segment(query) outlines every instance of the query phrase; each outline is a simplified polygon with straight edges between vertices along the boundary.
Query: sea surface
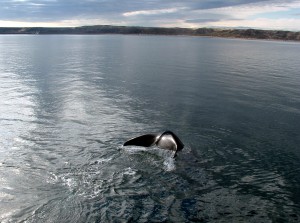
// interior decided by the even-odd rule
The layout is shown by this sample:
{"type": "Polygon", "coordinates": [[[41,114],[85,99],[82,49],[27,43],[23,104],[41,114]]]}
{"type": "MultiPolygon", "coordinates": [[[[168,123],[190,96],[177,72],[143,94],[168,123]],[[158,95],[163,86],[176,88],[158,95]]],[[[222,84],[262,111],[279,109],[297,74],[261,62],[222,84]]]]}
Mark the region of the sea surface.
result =
{"type": "Polygon", "coordinates": [[[0,40],[0,223],[19,222],[185,222],[300,222],[300,43],[288,42],[192,37],[110,35],[1,35],[0,40]],[[148,133],[158,133],[168,129],[176,133],[186,146],[174,159],[171,151],[156,148],[122,147],[123,143],[130,138],[148,133]]]}

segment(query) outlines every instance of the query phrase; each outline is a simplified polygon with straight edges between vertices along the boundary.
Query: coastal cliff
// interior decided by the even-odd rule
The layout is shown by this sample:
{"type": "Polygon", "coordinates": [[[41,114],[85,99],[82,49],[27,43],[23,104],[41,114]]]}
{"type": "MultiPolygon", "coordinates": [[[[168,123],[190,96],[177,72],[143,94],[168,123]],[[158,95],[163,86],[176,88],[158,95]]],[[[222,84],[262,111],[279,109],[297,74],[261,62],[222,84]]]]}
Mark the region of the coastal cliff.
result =
{"type": "Polygon", "coordinates": [[[124,34],[147,35],[178,35],[201,36],[215,37],[236,38],[259,39],[281,40],[300,41],[300,32],[269,30],[247,29],[225,29],[203,28],[194,29],[184,28],[170,28],[148,27],[115,26],[105,25],[98,25],[94,26],[68,27],[58,28],[60,27],[54,28],[36,27],[10,28],[4,27],[0,29],[0,34],[124,34]]]}

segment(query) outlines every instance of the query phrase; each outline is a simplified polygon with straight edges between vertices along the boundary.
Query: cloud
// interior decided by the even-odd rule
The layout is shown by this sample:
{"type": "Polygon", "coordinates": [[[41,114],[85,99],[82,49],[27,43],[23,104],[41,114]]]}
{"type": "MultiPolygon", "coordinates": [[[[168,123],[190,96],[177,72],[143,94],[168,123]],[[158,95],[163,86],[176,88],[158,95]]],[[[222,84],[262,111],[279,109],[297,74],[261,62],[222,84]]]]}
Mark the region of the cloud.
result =
{"type": "Polygon", "coordinates": [[[135,11],[123,13],[123,15],[127,17],[128,16],[146,15],[154,15],[165,14],[178,12],[181,9],[179,8],[168,8],[170,9],[165,9],[149,10],[145,10],[135,11]]]}
{"type": "Polygon", "coordinates": [[[183,27],[186,23],[187,24],[194,27],[204,26],[223,27],[247,27],[269,29],[281,29],[300,30],[300,24],[294,15],[294,18],[284,18],[283,15],[288,14],[289,10],[300,9],[300,1],[281,1],[277,0],[275,1],[268,1],[254,2],[250,4],[238,4],[230,6],[222,7],[218,7],[206,9],[197,9],[190,13],[189,18],[182,22],[183,27]],[[275,18],[271,19],[267,17],[271,14],[275,18]]]}
{"type": "MultiPolygon", "coordinates": [[[[295,25],[296,24],[300,24],[300,19],[275,19],[277,20],[272,19],[258,18],[260,19],[248,20],[243,20],[242,24],[244,28],[245,27],[260,29],[264,29],[285,30],[293,30],[300,31],[299,26],[295,25]]],[[[212,26],[219,27],[226,27],[230,28],[240,27],[241,23],[237,21],[228,21],[224,22],[220,21],[215,23],[211,24],[212,26]]]]}
{"type": "Polygon", "coordinates": [[[149,26],[159,26],[164,27],[168,26],[187,27],[216,26],[252,26],[259,22],[255,27],[267,27],[272,25],[272,21],[281,29],[287,29],[300,30],[300,23],[287,24],[290,22],[297,22],[299,17],[298,9],[300,9],[300,0],[229,0],[225,1],[217,0],[203,0],[199,1],[191,0],[129,0],[2,0],[0,10],[0,26],[6,26],[9,24],[21,24],[31,26],[37,26],[41,24],[51,26],[54,24],[61,26],[72,26],[101,24],[124,25],[149,26]],[[284,18],[285,12],[289,13],[289,17],[284,18]],[[273,13],[271,18],[267,16],[267,13],[273,13]]]}
{"type": "Polygon", "coordinates": [[[221,21],[236,20],[240,21],[243,19],[232,17],[234,16],[222,14],[221,13],[217,13],[203,12],[206,10],[202,10],[204,11],[200,13],[195,13],[195,14],[190,16],[190,18],[185,20],[186,23],[197,24],[201,24],[215,22],[221,21]]]}
{"type": "Polygon", "coordinates": [[[219,0],[215,0],[211,1],[207,0],[208,1],[197,1],[199,2],[192,1],[188,1],[191,2],[190,7],[191,5],[191,9],[199,10],[214,9],[230,7],[233,7],[243,5],[257,3],[261,3],[269,1],[267,0],[229,0],[225,1],[219,0]]]}
{"type": "Polygon", "coordinates": [[[207,23],[220,21],[220,19],[206,18],[202,18],[198,19],[195,19],[185,20],[186,23],[207,23]]]}
{"type": "Polygon", "coordinates": [[[215,8],[207,10],[206,11],[208,12],[230,16],[234,15],[234,17],[243,19],[251,16],[260,15],[265,14],[263,13],[278,12],[287,11],[294,8],[300,8],[300,1],[267,1],[269,2],[265,2],[246,4],[226,7],[220,8],[215,8]]]}

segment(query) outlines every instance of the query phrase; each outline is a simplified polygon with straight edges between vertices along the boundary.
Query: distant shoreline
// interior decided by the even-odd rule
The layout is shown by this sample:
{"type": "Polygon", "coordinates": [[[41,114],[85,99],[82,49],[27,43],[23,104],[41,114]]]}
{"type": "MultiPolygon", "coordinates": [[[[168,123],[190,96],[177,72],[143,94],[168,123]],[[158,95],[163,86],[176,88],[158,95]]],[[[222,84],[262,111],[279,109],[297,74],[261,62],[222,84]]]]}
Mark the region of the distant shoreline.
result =
{"type": "Polygon", "coordinates": [[[245,29],[226,29],[204,28],[193,29],[187,28],[170,28],[148,27],[120,26],[99,25],[94,26],[68,27],[55,27],[51,28],[41,27],[0,27],[0,35],[11,34],[19,34],[38,35],[55,34],[59,35],[63,34],[68,35],[89,35],[112,34],[149,35],[186,36],[220,37],[223,38],[231,38],[246,39],[255,40],[253,39],[262,40],[271,40],[294,41],[300,41],[300,32],[273,30],[245,29]]]}

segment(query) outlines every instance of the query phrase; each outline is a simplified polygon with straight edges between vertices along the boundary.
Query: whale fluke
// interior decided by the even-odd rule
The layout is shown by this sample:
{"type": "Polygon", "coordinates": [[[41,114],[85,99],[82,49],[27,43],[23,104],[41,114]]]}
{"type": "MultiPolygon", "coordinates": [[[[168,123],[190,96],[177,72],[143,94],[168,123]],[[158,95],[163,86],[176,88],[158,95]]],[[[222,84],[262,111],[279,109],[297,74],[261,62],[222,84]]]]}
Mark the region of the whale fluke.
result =
{"type": "Polygon", "coordinates": [[[148,134],[136,137],[129,140],[124,143],[123,146],[131,146],[129,145],[138,146],[149,147],[155,145],[160,148],[175,151],[174,157],[175,157],[177,152],[183,149],[184,145],[181,141],[173,132],[169,131],[166,131],[161,134],[148,134]]]}

